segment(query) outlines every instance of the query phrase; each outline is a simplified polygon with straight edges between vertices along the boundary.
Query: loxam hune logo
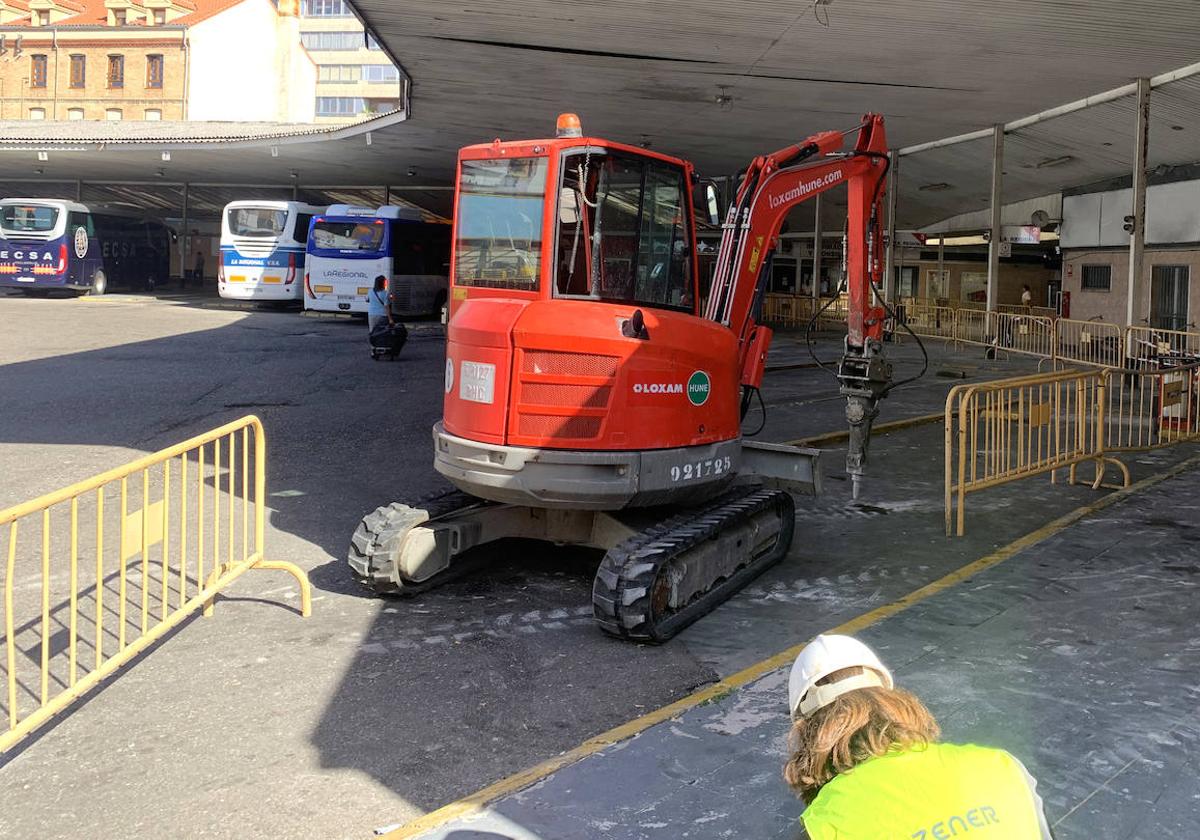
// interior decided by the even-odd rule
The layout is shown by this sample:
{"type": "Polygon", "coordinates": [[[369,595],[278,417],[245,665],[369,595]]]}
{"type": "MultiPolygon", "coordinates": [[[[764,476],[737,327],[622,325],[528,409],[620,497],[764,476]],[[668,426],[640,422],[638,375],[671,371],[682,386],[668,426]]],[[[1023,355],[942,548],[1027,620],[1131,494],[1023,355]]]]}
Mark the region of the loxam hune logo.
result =
{"type": "Polygon", "coordinates": [[[696,370],[689,378],[687,385],[687,396],[692,405],[697,406],[701,406],[707,402],[711,391],[711,383],[709,375],[705,371],[696,370]]]}

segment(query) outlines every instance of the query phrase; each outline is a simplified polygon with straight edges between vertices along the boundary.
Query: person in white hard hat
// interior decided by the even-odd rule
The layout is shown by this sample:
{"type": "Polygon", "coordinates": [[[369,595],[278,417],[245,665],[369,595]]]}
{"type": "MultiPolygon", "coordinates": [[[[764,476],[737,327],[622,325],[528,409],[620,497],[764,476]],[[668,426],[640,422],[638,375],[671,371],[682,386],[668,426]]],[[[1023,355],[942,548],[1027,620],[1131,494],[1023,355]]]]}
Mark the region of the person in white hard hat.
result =
{"type": "Polygon", "coordinates": [[[847,635],[820,635],[798,655],[789,677],[789,708],[793,722],[790,737],[791,755],[784,769],[785,779],[807,804],[801,818],[810,840],[862,840],[897,837],[938,840],[964,834],[984,840],[1044,840],[1052,837],[1034,781],[1019,760],[1002,750],[978,746],[938,743],[940,731],[935,719],[916,696],[894,686],[892,675],[868,646],[847,635]]]}

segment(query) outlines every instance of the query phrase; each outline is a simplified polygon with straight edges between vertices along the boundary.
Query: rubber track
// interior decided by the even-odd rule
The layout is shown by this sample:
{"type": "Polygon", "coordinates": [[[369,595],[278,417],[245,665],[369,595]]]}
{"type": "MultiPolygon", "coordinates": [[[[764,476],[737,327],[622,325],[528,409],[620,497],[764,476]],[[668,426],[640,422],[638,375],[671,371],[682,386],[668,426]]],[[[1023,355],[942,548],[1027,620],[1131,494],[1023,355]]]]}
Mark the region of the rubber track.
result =
{"type": "Polygon", "coordinates": [[[630,538],[607,552],[596,574],[593,586],[593,607],[595,620],[605,632],[625,639],[655,643],[664,642],[726,600],[783,557],[790,547],[794,530],[795,507],[791,495],[783,491],[755,487],[736,490],[706,505],[684,511],[630,538]],[[652,613],[651,601],[655,580],[667,565],[725,529],[742,523],[774,506],[782,522],[779,537],[774,550],[752,564],[741,568],[677,612],[656,620],[652,613]]]}
{"type": "Polygon", "coordinates": [[[463,508],[479,504],[480,500],[455,489],[428,496],[409,505],[396,502],[380,507],[362,519],[351,538],[347,559],[353,573],[362,583],[381,595],[414,595],[432,588],[461,573],[461,569],[451,568],[421,583],[405,582],[394,567],[400,539],[410,529],[463,508]]]}

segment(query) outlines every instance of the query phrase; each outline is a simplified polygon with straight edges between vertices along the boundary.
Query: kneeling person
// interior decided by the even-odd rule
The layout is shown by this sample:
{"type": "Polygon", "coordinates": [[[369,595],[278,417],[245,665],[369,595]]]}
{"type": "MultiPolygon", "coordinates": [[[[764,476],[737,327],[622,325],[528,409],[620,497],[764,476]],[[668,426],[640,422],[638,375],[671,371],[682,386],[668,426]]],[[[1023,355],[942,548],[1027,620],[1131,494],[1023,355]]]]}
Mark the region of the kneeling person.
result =
{"type": "Polygon", "coordinates": [[[962,835],[983,840],[1043,840],[1051,837],[1036,784],[1019,760],[1002,750],[977,746],[938,743],[940,731],[935,719],[915,695],[895,687],[891,674],[867,646],[849,636],[823,635],[813,640],[798,656],[789,678],[789,705],[793,723],[790,736],[791,756],[784,769],[785,780],[807,803],[801,818],[810,840],[865,840],[884,837],[941,840],[962,835]]]}

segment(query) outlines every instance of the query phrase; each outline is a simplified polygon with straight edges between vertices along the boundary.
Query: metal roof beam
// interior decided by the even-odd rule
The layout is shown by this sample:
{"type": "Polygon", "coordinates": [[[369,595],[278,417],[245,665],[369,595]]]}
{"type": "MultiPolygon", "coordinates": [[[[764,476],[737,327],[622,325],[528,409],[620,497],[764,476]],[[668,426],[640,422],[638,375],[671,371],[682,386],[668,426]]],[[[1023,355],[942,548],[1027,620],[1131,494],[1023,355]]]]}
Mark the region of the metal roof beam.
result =
{"type": "MultiPolygon", "coordinates": [[[[1008,133],[1042,122],[1112,101],[1137,94],[1140,83],[1134,82],[1009,122],[1003,125],[1003,132],[1008,133]]],[[[990,137],[994,129],[988,128],[901,148],[897,154],[904,156],[990,137]]],[[[1161,86],[1200,74],[1200,61],[1150,78],[1150,88],[1161,86]]]]}

